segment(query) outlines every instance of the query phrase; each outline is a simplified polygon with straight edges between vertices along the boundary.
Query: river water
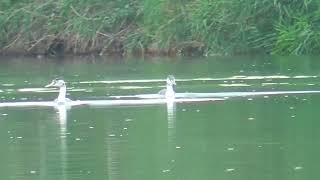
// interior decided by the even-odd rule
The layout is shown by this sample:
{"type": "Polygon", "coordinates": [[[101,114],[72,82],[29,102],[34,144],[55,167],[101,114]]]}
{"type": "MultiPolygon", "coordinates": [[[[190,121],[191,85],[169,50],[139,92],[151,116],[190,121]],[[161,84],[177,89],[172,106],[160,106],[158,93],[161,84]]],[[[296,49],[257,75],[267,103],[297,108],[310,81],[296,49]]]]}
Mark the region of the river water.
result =
{"type": "Polygon", "coordinates": [[[247,180],[251,179],[268,180],[278,179],[285,180],[299,180],[318,179],[318,153],[320,149],[320,135],[319,108],[320,102],[319,83],[320,61],[315,57],[257,57],[232,57],[191,59],[187,58],[171,59],[167,58],[118,60],[93,58],[77,58],[63,60],[0,57],[0,104],[6,102],[50,101],[56,98],[58,90],[43,87],[56,77],[63,78],[67,83],[69,99],[76,100],[99,100],[107,99],[111,96],[126,96],[155,93],[163,88],[167,74],[175,74],[177,85],[177,92],[208,93],[216,93],[225,99],[220,101],[139,105],[111,106],[79,106],[68,109],[62,109],[51,107],[0,107],[0,173],[2,179],[23,180],[50,179],[68,180],[72,179],[147,180],[154,179],[191,180],[198,179],[205,180],[220,179],[247,180]],[[236,94],[245,92],[245,96],[236,94]]]}

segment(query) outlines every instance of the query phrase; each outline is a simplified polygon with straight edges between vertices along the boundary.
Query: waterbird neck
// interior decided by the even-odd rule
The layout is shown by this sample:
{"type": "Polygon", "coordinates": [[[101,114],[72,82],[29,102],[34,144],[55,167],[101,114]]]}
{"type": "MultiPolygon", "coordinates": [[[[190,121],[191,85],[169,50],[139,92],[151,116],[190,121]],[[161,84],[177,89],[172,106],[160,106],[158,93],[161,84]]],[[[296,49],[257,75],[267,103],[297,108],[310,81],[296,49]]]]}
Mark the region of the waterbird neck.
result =
{"type": "Polygon", "coordinates": [[[173,90],[173,85],[169,84],[167,84],[166,87],[166,91],[165,95],[167,98],[170,97],[174,97],[175,93],[174,88],[173,90]]]}
{"type": "Polygon", "coordinates": [[[63,103],[66,102],[66,86],[64,85],[59,88],[59,93],[58,97],[56,101],[59,103],[63,103]]]}

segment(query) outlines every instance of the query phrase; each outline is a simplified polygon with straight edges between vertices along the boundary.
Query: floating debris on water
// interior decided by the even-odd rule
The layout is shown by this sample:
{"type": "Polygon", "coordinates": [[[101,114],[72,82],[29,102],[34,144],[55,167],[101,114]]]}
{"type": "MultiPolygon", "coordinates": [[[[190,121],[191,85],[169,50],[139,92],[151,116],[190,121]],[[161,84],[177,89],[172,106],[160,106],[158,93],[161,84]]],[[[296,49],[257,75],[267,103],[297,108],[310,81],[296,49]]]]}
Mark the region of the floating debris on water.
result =
{"type": "Polygon", "coordinates": [[[300,170],[304,168],[300,166],[296,166],[295,168],[294,166],[294,170],[300,170]]]}
{"type": "Polygon", "coordinates": [[[17,138],[17,139],[21,139],[24,138],[20,136],[18,137],[17,138]]]}
{"type": "Polygon", "coordinates": [[[269,96],[264,96],[264,98],[269,98],[269,96]]]}
{"type": "Polygon", "coordinates": [[[115,137],[115,134],[109,134],[109,137],[115,137]]]}
{"type": "Polygon", "coordinates": [[[124,120],[127,122],[132,121],[134,120],[129,118],[128,118],[124,120]]]}
{"type": "Polygon", "coordinates": [[[129,129],[125,127],[123,129],[125,130],[129,129]]]}
{"type": "Polygon", "coordinates": [[[163,173],[170,172],[170,169],[164,169],[166,170],[162,170],[163,173]]]}
{"type": "Polygon", "coordinates": [[[228,151],[233,151],[235,149],[232,147],[227,148],[228,151]]]}
{"type": "Polygon", "coordinates": [[[35,174],[37,172],[33,170],[32,171],[31,169],[30,174],[35,174]]]}
{"type": "Polygon", "coordinates": [[[181,149],[181,147],[180,146],[176,146],[176,149],[181,149]]]}
{"type": "Polygon", "coordinates": [[[2,86],[10,87],[16,85],[14,84],[2,84],[2,86]]]}
{"type": "Polygon", "coordinates": [[[79,141],[81,140],[81,138],[77,138],[74,140],[79,141]]]}
{"type": "Polygon", "coordinates": [[[229,168],[224,171],[228,172],[232,172],[236,170],[233,168],[229,168]]]}
{"type": "Polygon", "coordinates": [[[200,112],[199,108],[197,111],[196,109],[196,112],[200,112]]]}
{"type": "Polygon", "coordinates": [[[289,107],[290,110],[291,108],[291,110],[295,108],[293,107],[289,107]]]}
{"type": "Polygon", "coordinates": [[[293,115],[290,117],[294,118],[297,116],[293,115]]]}
{"type": "Polygon", "coordinates": [[[3,113],[2,116],[7,116],[9,114],[3,113]]]}
{"type": "Polygon", "coordinates": [[[254,100],[251,98],[246,99],[249,101],[250,101],[254,100]]]}
{"type": "Polygon", "coordinates": [[[91,126],[88,128],[92,129],[95,127],[91,126]]]}
{"type": "Polygon", "coordinates": [[[248,120],[255,120],[255,118],[251,117],[249,117],[248,120]]]}
{"type": "Polygon", "coordinates": [[[187,111],[185,110],[187,109],[182,109],[183,112],[187,111]]]}

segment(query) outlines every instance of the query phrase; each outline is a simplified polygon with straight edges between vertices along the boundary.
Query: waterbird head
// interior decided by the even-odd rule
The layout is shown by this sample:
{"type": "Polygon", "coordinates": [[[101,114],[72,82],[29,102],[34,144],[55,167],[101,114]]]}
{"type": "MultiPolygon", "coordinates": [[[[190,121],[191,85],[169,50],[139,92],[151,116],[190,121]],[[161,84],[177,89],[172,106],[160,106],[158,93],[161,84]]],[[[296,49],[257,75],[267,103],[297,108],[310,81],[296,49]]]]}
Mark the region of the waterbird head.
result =
{"type": "Polygon", "coordinates": [[[175,77],[172,75],[168,75],[166,81],[167,85],[175,87],[173,86],[176,86],[175,77]]]}
{"type": "Polygon", "coordinates": [[[67,93],[65,82],[61,79],[54,79],[51,83],[45,86],[46,87],[54,87],[59,88],[59,94],[57,98],[57,99],[53,100],[58,104],[56,105],[65,105],[66,102],[70,100],[66,98],[66,91],[67,93]]]}
{"type": "Polygon", "coordinates": [[[65,84],[64,80],[60,79],[55,79],[53,80],[52,81],[52,82],[44,87],[56,87],[60,88],[64,86],[65,86],[65,84]]]}

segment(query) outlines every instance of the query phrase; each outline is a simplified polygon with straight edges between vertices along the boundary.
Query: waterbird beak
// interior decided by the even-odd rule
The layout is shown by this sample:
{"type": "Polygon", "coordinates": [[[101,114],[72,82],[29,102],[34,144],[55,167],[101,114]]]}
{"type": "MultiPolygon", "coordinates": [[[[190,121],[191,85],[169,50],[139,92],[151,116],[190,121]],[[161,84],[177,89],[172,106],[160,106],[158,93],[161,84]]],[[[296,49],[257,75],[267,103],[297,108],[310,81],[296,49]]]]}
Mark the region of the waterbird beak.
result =
{"type": "Polygon", "coordinates": [[[53,87],[53,86],[55,82],[52,82],[44,87],[47,87],[45,88],[49,87],[53,87]]]}

